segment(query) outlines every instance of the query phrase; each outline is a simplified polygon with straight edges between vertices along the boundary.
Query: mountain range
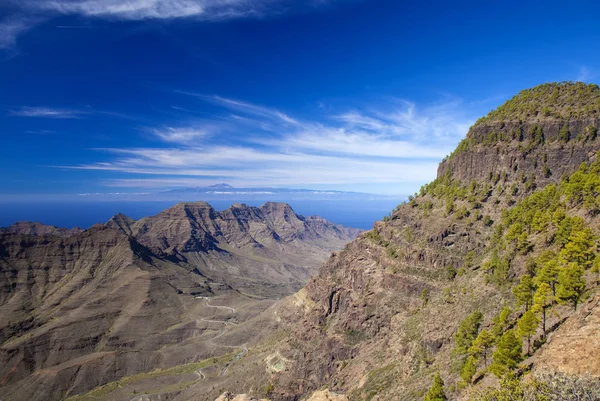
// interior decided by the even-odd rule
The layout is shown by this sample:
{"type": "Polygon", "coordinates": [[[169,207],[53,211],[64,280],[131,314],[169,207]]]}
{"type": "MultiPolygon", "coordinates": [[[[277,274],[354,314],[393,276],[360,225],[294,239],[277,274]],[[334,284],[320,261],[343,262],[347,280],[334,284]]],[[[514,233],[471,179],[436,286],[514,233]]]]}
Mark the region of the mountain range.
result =
{"type": "Polygon", "coordinates": [[[226,299],[229,310],[237,310],[236,320],[227,323],[232,325],[248,319],[269,306],[278,298],[297,291],[317,270],[319,264],[334,250],[339,249],[361,231],[331,223],[318,217],[299,217],[288,204],[268,203],[259,208],[238,204],[220,212],[215,211],[207,202],[181,203],[156,215],[135,221],[122,214],[116,215],[107,222],[84,231],[61,229],[23,221],[0,231],[0,399],[55,400],[86,391],[115,379],[156,369],[219,356],[229,348],[215,347],[210,341],[214,329],[221,330],[220,323],[211,322],[210,311],[219,309],[209,304],[208,299],[217,297],[226,299]]]}
{"type": "Polygon", "coordinates": [[[600,87],[583,83],[563,82],[545,84],[523,91],[476,122],[453,153],[439,163],[437,178],[424,186],[370,231],[359,234],[316,218],[303,218],[283,204],[267,204],[257,209],[238,204],[218,214],[205,203],[182,203],[156,216],[134,221],[122,215],[80,234],[24,225],[0,235],[1,291],[1,321],[9,321],[0,330],[0,397],[15,399],[224,401],[262,399],[281,401],[492,400],[567,401],[600,399],[600,251],[600,87]],[[317,269],[316,257],[351,241],[317,269]],[[302,266],[314,260],[311,270],[302,266]]]}

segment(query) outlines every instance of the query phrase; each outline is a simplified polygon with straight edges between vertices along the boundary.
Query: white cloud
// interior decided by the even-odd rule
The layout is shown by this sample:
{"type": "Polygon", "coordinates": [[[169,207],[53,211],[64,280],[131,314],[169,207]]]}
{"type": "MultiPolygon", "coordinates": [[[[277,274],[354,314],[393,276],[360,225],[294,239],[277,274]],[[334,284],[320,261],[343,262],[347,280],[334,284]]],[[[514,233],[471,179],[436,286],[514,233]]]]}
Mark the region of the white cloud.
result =
{"type": "Polygon", "coordinates": [[[90,17],[110,17],[118,19],[132,20],[155,19],[165,19],[189,17],[200,15],[206,12],[205,8],[204,1],[181,0],[70,0],[57,0],[55,1],[42,1],[38,2],[37,6],[44,9],[57,11],[63,14],[78,14],[90,17]]]}
{"type": "Polygon", "coordinates": [[[6,18],[0,21],[0,49],[13,49],[16,45],[16,38],[22,33],[29,29],[29,28],[34,22],[26,18],[14,16],[9,18],[6,18]]]}
{"type": "Polygon", "coordinates": [[[109,155],[104,161],[71,167],[84,170],[98,170],[122,175],[106,181],[106,185],[120,187],[149,187],[202,185],[223,182],[238,186],[293,186],[344,185],[384,183],[392,186],[409,183],[416,186],[435,177],[438,162],[453,149],[466,132],[473,119],[466,116],[459,101],[422,109],[413,103],[402,101],[394,102],[392,107],[379,107],[373,111],[357,110],[326,116],[320,121],[306,121],[292,117],[276,109],[228,98],[199,96],[223,107],[226,112],[207,122],[194,124],[192,128],[168,128],[153,131],[157,138],[165,142],[165,147],[143,148],[97,149],[109,155]],[[225,132],[230,143],[224,143],[211,134],[217,130],[225,132]],[[235,115],[228,114],[228,110],[235,110],[235,115]]]}
{"type": "MultiPolygon", "coordinates": [[[[186,19],[198,21],[213,21],[246,18],[258,18],[285,13],[301,8],[314,8],[320,4],[306,4],[292,0],[15,0],[9,1],[13,14],[0,21],[0,49],[10,49],[15,47],[16,39],[20,34],[41,22],[46,21],[61,15],[69,15],[101,19],[135,21],[186,19]]],[[[325,1],[319,6],[325,6],[329,2],[325,1]]]]}
{"type": "Polygon", "coordinates": [[[182,143],[183,144],[191,145],[193,141],[205,138],[209,136],[208,128],[202,128],[198,129],[194,128],[178,128],[168,127],[164,129],[155,129],[151,132],[160,139],[166,142],[182,143]]]}
{"type": "Polygon", "coordinates": [[[218,96],[214,96],[213,99],[217,102],[226,107],[260,117],[263,117],[289,124],[294,125],[299,125],[298,121],[297,121],[286,114],[274,109],[268,108],[237,100],[230,99],[218,96]]]}
{"type": "Polygon", "coordinates": [[[13,116],[24,117],[53,118],[54,119],[71,119],[82,118],[88,113],[84,111],[79,110],[65,109],[60,109],[44,107],[22,107],[15,110],[10,111],[9,115],[13,116]]]}

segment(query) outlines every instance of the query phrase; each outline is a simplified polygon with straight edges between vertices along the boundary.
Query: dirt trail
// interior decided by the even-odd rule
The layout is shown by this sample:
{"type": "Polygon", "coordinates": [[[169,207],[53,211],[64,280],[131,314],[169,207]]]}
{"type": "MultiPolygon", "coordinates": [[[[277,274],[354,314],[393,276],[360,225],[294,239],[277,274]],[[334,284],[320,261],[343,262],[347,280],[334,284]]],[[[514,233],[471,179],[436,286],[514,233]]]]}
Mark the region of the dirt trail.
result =
{"type": "MultiPolygon", "coordinates": [[[[241,349],[230,362],[227,363],[221,372],[219,376],[223,376],[231,365],[241,359],[244,355],[248,353],[248,349],[245,344],[238,346],[231,346],[216,344],[212,344],[218,347],[232,349],[241,349]]],[[[199,319],[204,322],[211,323],[224,324],[223,328],[220,333],[216,336],[209,340],[210,343],[226,334],[227,330],[227,326],[231,325],[234,326],[237,324],[232,322],[227,321],[206,319],[199,319]]],[[[231,314],[235,313],[235,309],[230,307],[224,306],[210,305],[210,297],[194,297],[197,299],[205,299],[206,301],[205,305],[208,307],[229,310],[231,314]]],[[[196,371],[204,377],[202,378],[207,378],[200,370],[196,371]]]]}

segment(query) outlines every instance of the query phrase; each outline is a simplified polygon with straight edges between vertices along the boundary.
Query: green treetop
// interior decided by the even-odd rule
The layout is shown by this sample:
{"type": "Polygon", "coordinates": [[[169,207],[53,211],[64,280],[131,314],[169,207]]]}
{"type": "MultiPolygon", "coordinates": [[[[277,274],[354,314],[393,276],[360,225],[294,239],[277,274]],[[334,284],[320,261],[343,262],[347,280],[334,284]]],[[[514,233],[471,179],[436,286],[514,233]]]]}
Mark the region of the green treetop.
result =
{"type": "Polygon", "coordinates": [[[476,310],[460,323],[459,327],[454,336],[456,347],[456,353],[465,355],[477,336],[483,317],[482,313],[476,310]]]}
{"type": "Polygon", "coordinates": [[[519,320],[517,326],[518,324],[518,330],[520,335],[527,338],[527,354],[530,355],[531,342],[531,338],[536,332],[539,324],[539,320],[535,314],[532,310],[527,310],[519,320]]]}
{"type": "Polygon", "coordinates": [[[580,230],[573,230],[570,235],[567,242],[559,255],[560,260],[564,262],[574,262],[580,265],[586,269],[592,267],[596,256],[597,242],[597,238],[589,227],[586,227],[580,230]]]}
{"type": "Polygon", "coordinates": [[[586,285],[585,277],[584,276],[585,272],[582,266],[575,262],[571,262],[561,268],[558,276],[558,280],[556,288],[556,296],[559,301],[565,303],[571,303],[574,309],[576,309],[584,293],[586,285]]]}
{"type": "Polygon", "coordinates": [[[469,349],[469,354],[476,358],[482,358],[484,362],[484,366],[487,367],[487,357],[489,349],[493,346],[495,340],[494,335],[487,330],[483,329],[479,334],[469,349]]]}
{"type": "Polygon", "coordinates": [[[508,321],[510,314],[511,316],[512,310],[506,305],[502,310],[493,320],[494,324],[492,328],[492,333],[495,338],[499,338],[503,334],[506,329],[508,325],[508,321]]]}
{"type": "Polygon", "coordinates": [[[447,399],[444,389],[444,383],[439,373],[437,373],[434,378],[433,383],[425,397],[423,401],[446,401],[447,399]]]}
{"type": "Polygon", "coordinates": [[[500,378],[510,371],[516,368],[523,358],[522,351],[522,344],[515,334],[513,330],[508,330],[502,335],[498,341],[496,350],[493,355],[493,362],[489,370],[500,378]]]}
{"type": "Polygon", "coordinates": [[[533,300],[533,296],[535,289],[534,281],[530,275],[523,275],[521,278],[520,283],[514,287],[512,291],[516,298],[518,303],[518,306],[525,305],[525,310],[529,309],[530,305],[531,305],[533,300]]]}
{"type": "Polygon", "coordinates": [[[465,384],[470,384],[472,381],[474,376],[477,371],[478,359],[473,356],[469,356],[467,359],[465,364],[461,370],[460,375],[463,380],[465,384]]]}
{"type": "Polygon", "coordinates": [[[556,283],[557,283],[560,270],[558,260],[552,259],[545,263],[539,271],[536,278],[538,286],[542,283],[548,284],[552,290],[553,295],[557,294],[556,293],[556,283]]]}

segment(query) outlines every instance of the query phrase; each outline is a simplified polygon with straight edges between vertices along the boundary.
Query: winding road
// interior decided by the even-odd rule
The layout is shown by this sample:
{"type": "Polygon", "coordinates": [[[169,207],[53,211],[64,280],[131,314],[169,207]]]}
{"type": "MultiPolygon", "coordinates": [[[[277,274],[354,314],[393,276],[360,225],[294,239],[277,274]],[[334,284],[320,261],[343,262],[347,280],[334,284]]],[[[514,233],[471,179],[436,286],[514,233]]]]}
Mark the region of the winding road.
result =
{"type": "MultiPolygon", "coordinates": [[[[238,346],[231,346],[216,344],[213,343],[214,346],[223,348],[234,349],[241,349],[241,351],[235,355],[233,359],[227,363],[218,376],[224,376],[231,365],[239,360],[248,353],[248,349],[245,344],[238,346]]],[[[223,336],[227,331],[227,326],[234,326],[238,324],[232,322],[219,320],[214,320],[201,318],[200,321],[208,323],[215,323],[224,325],[220,333],[208,341],[212,343],[215,340],[223,336]]],[[[235,313],[235,309],[230,307],[224,306],[210,305],[210,297],[195,297],[195,299],[205,299],[206,301],[205,305],[208,307],[228,310],[231,314],[235,313]]],[[[198,376],[198,380],[192,386],[192,388],[208,377],[203,373],[201,369],[197,369],[194,373],[198,376]]],[[[150,396],[136,396],[129,401],[146,401],[151,399],[150,396]]]]}
{"type": "MultiPolygon", "coordinates": [[[[245,344],[238,346],[231,346],[216,344],[212,343],[217,347],[232,349],[241,349],[230,362],[227,363],[221,372],[219,376],[223,376],[231,365],[236,362],[248,353],[248,349],[245,344]]],[[[234,326],[237,324],[232,322],[227,321],[204,319],[203,317],[199,320],[207,323],[211,323],[224,324],[223,328],[220,333],[208,341],[211,342],[223,336],[227,331],[227,326],[230,325],[234,326]]],[[[208,307],[228,310],[231,314],[235,313],[235,309],[230,307],[224,306],[210,305],[210,297],[194,297],[197,299],[205,299],[206,301],[205,305],[208,307]]],[[[199,370],[196,372],[203,376],[204,380],[207,376],[199,370]]]]}

